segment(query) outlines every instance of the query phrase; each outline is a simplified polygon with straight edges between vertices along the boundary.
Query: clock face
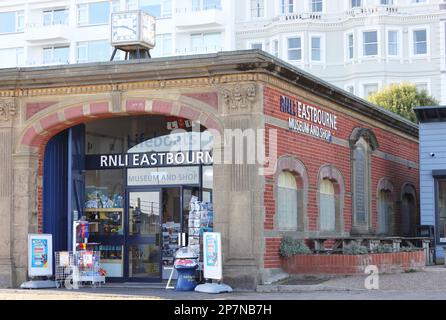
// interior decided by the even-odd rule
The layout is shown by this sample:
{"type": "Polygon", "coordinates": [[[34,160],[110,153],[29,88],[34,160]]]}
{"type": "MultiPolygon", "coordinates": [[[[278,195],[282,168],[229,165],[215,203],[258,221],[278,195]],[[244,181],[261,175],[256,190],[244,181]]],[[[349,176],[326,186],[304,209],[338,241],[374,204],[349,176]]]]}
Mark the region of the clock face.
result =
{"type": "Polygon", "coordinates": [[[155,18],[149,15],[143,15],[142,22],[142,40],[148,44],[150,45],[148,46],[154,47],[155,45],[155,32],[156,22],[155,18]]]}
{"type": "Polygon", "coordinates": [[[121,13],[119,14],[114,14],[112,18],[112,42],[116,43],[117,42],[121,42],[138,41],[138,13],[121,13]]]}

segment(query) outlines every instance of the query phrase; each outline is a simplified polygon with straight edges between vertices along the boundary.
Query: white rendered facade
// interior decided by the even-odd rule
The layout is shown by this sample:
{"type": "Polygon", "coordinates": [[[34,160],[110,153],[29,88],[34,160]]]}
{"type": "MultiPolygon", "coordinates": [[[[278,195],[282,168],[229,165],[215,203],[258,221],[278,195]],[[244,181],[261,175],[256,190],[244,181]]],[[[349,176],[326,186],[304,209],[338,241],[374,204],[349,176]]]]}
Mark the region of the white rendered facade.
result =
{"type": "Polygon", "coordinates": [[[445,42],[446,16],[446,2],[441,0],[279,0],[251,0],[237,2],[236,19],[236,45],[238,49],[260,48],[352,93],[365,98],[371,93],[386,85],[408,81],[416,84],[419,89],[425,89],[442,103],[446,103],[445,42]]]}
{"type": "MultiPolygon", "coordinates": [[[[234,38],[233,0],[193,0],[187,1],[171,0],[31,0],[1,0],[0,5],[0,68],[20,66],[32,66],[84,62],[106,61],[110,59],[112,51],[109,43],[110,35],[109,17],[111,12],[127,10],[142,9],[157,17],[157,46],[152,53],[153,57],[200,53],[208,53],[233,49],[235,45],[234,38]]],[[[122,59],[124,54],[119,54],[116,59],[122,59]]]]}
{"type": "Polygon", "coordinates": [[[385,85],[405,81],[413,82],[421,89],[425,89],[442,103],[446,105],[446,57],[445,53],[446,25],[446,2],[441,0],[106,0],[1,0],[0,5],[0,68],[19,66],[29,66],[84,62],[107,61],[111,55],[111,48],[109,44],[109,13],[115,11],[141,8],[157,16],[157,45],[152,53],[153,57],[215,52],[229,50],[259,48],[361,97],[365,97],[385,85]]]}

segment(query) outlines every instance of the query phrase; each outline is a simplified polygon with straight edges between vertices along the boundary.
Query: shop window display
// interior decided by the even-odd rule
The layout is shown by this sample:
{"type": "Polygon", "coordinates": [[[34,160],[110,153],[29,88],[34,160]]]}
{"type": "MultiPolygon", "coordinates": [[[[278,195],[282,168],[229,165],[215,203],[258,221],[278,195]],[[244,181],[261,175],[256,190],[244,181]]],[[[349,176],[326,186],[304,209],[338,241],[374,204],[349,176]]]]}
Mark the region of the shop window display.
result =
{"type": "Polygon", "coordinates": [[[123,174],[122,170],[104,170],[100,171],[87,171],[86,176],[86,196],[85,213],[86,219],[89,223],[90,227],[90,233],[94,235],[123,235],[123,215],[124,207],[122,179],[123,174]]]}

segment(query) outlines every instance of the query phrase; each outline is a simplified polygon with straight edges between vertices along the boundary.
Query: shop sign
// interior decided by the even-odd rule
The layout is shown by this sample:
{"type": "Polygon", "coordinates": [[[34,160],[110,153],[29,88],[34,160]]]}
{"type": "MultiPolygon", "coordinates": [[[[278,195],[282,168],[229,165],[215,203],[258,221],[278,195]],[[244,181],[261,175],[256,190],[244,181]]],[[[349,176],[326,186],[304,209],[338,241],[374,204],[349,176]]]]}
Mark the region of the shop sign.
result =
{"type": "Polygon", "coordinates": [[[52,241],[52,234],[28,234],[28,274],[30,277],[45,276],[52,276],[53,272],[53,267],[52,266],[53,262],[52,241]]]}
{"type": "Polygon", "coordinates": [[[86,170],[112,169],[133,168],[146,168],[155,167],[201,165],[209,165],[213,163],[211,151],[190,151],[186,152],[162,152],[140,153],[115,154],[86,155],[86,170]]]}
{"type": "Polygon", "coordinates": [[[289,115],[288,126],[289,130],[296,132],[310,135],[316,138],[322,139],[331,142],[332,140],[333,132],[337,130],[337,116],[331,113],[325,111],[320,108],[298,100],[293,100],[284,96],[280,96],[280,111],[289,115]]]}
{"type": "Polygon", "coordinates": [[[216,232],[204,232],[203,235],[203,266],[204,278],[209,279],[222,280],[222,264],[221,241],[221,234],[216,232]]]}
{"type": "Polygon", "coordinates": [[[199,176],[199,167],[166,167],[162,168],[145,168],[131,169],[127,170],[127,186],[149,186],[172,185],[188,185],[199,184],[200,181],[199,176]]]}

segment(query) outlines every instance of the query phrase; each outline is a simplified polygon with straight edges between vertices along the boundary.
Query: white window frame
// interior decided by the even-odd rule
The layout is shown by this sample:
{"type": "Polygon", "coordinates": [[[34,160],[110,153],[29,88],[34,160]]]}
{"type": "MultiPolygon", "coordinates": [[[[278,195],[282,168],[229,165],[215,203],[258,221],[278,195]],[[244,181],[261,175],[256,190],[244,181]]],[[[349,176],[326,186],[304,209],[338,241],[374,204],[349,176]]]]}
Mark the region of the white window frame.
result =
{"type": "Polygon", "coordinates": [[[14,65],[8,65],[0,68],[8,68],[24,66],[26,64],[25,53],[25,48],[23,47],[10,47],[6,48],[1,48],[0,51],[8,51],[6,50],[14,51],[15,63],[14,65]],[[22,58],[23,58],[21,62],[19,59],[19,51],[21,51],[22,58]]]}
{"type": "Polygon", "coordinates": [[[386,47],[386,57],[393,59],[400,59],[402,56],[402,30],[401,28],[397,28],[391,27],[392,28],[387,28],[385,29],[386,47]],[[389,51],[389,32],[397,32],[397,55],[391,55],[389,51]]]}
{"type": "Polygon", "coordinates": [[[350,62],[354,60],[355,60],[356,54],[356,47],[355,43],[356,37],[355,33],[353,30],[345,33],[344,32],[345,46],[345,61],[350,62]],[[350,56],[350,49],[349,36],[353,36],[352,51],[353,54],[351,58],[350,56]]]}
{"type": "Polygon", "coordinates": [[[326,5],[324,0],[309,0],[309,11],[313,13],[321,13],[325,12],[325,7],[326,5]],[[322,5],[321,11],[313,11],[313,1],[320,1],[322,5]]]}
{"type": "Polygon", "coordinates": [[[344,90],[350,94],[356,95],[356,90],[355,83],[353,82],[349,83],[346,83],[344,86],[344,90]],[[353,88],[353,92],[351,92],[350,93],[349,88],[353,88]]]}
{"type": "Polygon", "coordinates": [[[67,11],[68,14],[65,23],[61,25],[68,25],[69,23],[69,8],[62,7],[60,8],[56,8],[46,9],[42,10],[42,25],[44,25],[44,19],[45,13],[51,13],[51,24],[46,26],[50,26],[55,25],[54,22],[54,15],[55,11],[63,11],[61,10],[67,11]]]}
{"type": "Polygon", "coordinates": [[[352,9],[356,8],[360,8],[364,6],[364,0],[348,0],[349,2],[349,7],[352,9]],[[360,5],[358,6],[353,6],[353,1],[359,1],[360,3],[360,5]]]}
{"type": "Polygon", "coordinates": [[[418,78],[420,79],[416,79],[409,81],[415,85],[420,84],[426,84],[427,91],[429,94],[430,95],[432,94],[431,87],[431,79],[429,78],[423,78],[425,79],[418,78]]]}
{"type": "Polygon", "coordinates": [[[42,48],[42,64],[47,65],[57,64],[61,63],[62,64],[68,64],[70,60],[70,45],[68,44],[64,45],[54,45],[46,46],[42,48]],[[55,49],[57,49],[58,48],[67,48],[68,50],[67,62],[54,61],[54,57],[55,49]],[[44,57],[44,50],[47,49],[51,49],[51,61],[46,63],[45,64],[44,57]]]}
{"type": "Polygon", "coordinates": [[[295,0],[292,0],[293,6],[293,10],[291,11],[289,11],[289,0],[278,0],[278,14],[280,15],[284,15],[291,14],[295,12],[296,12],[296,5],[297,5],[295,0]],[[288,4],[285,6],[283,6],[282,3],[284,1],[288,4]],[[286,10],[283,9],[286,8],[286,10]]]}
{"type": "Polygon", "coordinates": [[[377,91],[381,90],[382,88],[382,80],[376,79],[373,79],[369,80],[360,82],[360,97],[361,97],[366,100],[367,100],[368,97],[365,96],[365,86],[370,85],[377,85],[377,91]]]}
{"type": "MultiPolygon", "coordinates": [[[[212,50],[207,50],[204,39],[205,35],[214,34],[219,34],[221,38],[219,39],[222,40],[223,33],[218,31],[207,31],[203,32],[191,33],[189,36],[189,45],[191,53],[207,53],[216,52],[212,50]],[[201,36],[201,41],[202,47],[198,49],[202,49],[204,50],[194,51],[193,52],[192,40],[192,36],[199,36],[197,35],[201,36]]],[[[173,34],[172,37],[172,52],[173,50],[173,44],[174,46],[173,39],[173,34]]],[[[220,51],[217,47],[217,50],[215,51],[220,51]]]]}
{"type": "Polygon", "coordinates": [[[255,50],[252,47],[253,44],[260,44],[262,45],[262,49],[264,52],[265,48],[266,44],[265,45],[265,40],[263,39],[259,40],[251,40],[247,42],[247,46],[246,49],[251,50],[255,50]]]}
{"type": "Polygon", "coordinates": [[[105,25],[109,24],[110,22],[110,16],[108,21],[104,23],[92,23],[94,24],[89,23],[90,14],[90,10],[89,5],[99,3],[108,3],[110,6],[110,14],[112,11],[112,5],[111,1],[92,1],[94,2],[83,3],[77,4],[76,11],[76,22],[78,27],[88,26],[105,25]],[[86,12],[86,21],[80,21],[80,16],[79,12],[84,9],[86,12]]]}
{"type": "Polygon", "coordinates": [[[380,58],[381,56],[380,51],[381,53],[381,38],[380,33],[381,35],[380,29],[377,27],[371,27],[369,28],[360,30],[360,38],[361,50],[360,48],[361,55],[361,59],[364,60],[371,60],[380,58]],[[376,32],[377,34],[377,54],[375,55],[365,55],[365,54],[364,45],[365,47],[364,38],[364,33],[366,33],[367,32],[376,32]]]}
{"type": "Polygon", "coordinates": [[[394,0],[385,0],[387,2],[393,2],[391,3],[387,3],[383,4],[382,2],[383,0],[379,0],[379,3],[377,4],[384,6],[391,6],[396,4],[396,1],[394,0]]]}
{"type": "MultiPolygon", "coordinates": [[[[89,52],[89,45],[90,43],[99,42],[103,42],[108,43],[108,39],[104,39],[100,40],[82,41],[76,43],[76,63],[84,63],[95,62],[108,61],[106,60],[94,60],[90,61],[88,58],[89,52]],[[86,50],[87,59],[85,60],[80,61],[78,52],[79,48],[81,48],[85,46],[86,50]]],[[[110,47],[110,56],[112,52],[112,50],[111,45],[110,47]]]]}
{"type": "Polygon", "coordinates": [[[256,17],[258,16],[253,17],[252,14],[252,9],[253,11],[252,5],[252,1],[250,0],[248,0],[248,5],[249,9],[247,15],[248,13],[248,20],[254,20],[265,19],[267,16],[267,4],[266,0],[258,0],[263,2],[263,16],[256,17]]]}
{"type": "Polygon", "coordinates": [[[303,33],[296,33],[294,34],[288,34],[284,36],[285,41],[283,43],[283,52],[284,52],[283,56],[285,61],[288,61],[292,63],[301,63],[304,61],[305,57],[304,58],[306,46],[305,45],[305,38],[303,33]],[[297,60],[289,60],[288,57],[288,50],[289,52],[288,45],[288,40],[294,38],[300,38],[301,40],[301,59],[297,60]]]}
{"type": "Polygon", "coordinates": [[[280,58],[280,39],[278,38],[272,38],[271,40],[270,53],[274,56],[280,58]],[[277,43],[277,51],[276,53],[275,43],[277,43]]]}
{"type": "Polygon", "coordinates": [[[429,57],[430,57],[430,45],[431,47],[430,38],[430,27],[427,25],[422,25],[418,26],[415,26],[408,28],[409,44],[409,55],[410,59],[416,59],[420,58],[423,59],[429,57]],[[425,29],[426,33],[426,53],[424,54],[415,54],[414,49],[414,32],[416,31],[420,31],[425,29]]]}
{"type": "Polygon", "coordinates": [[[24,32],[24,11],[22,10],[18,10],[14,11],[10,11],[0,12],[3,13],[13,13],[15,16],[15,20],[14,31],[8,32],[0,32],[0,34],[7,34],[20,33],[24,32]],[[19,23],[20,19],[23,23],[23,25],[20,25],[19,23]],[[19,18],[20,16],[21,18],[21,19],[19,18]]]}
{"type": "Polygon", "coordinates": [[[309,41],[309,59],[310,63],[314,65],[321,64],[325,64],[326,59],[325,58],[325,51],[326,53],[325,46],[325,34],[319,33],[310,33],[308,37],[309,41]],[[312,38],[320,38],[320,60],[313,60],[312,53],[312,38]]]}

